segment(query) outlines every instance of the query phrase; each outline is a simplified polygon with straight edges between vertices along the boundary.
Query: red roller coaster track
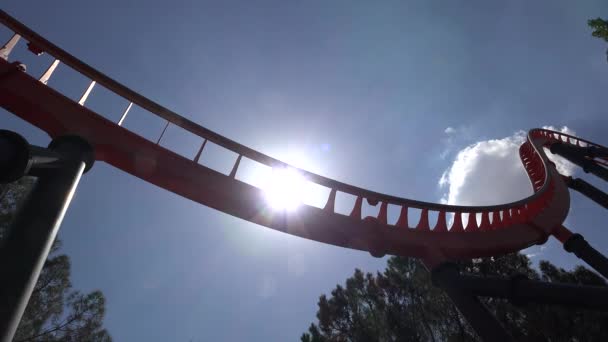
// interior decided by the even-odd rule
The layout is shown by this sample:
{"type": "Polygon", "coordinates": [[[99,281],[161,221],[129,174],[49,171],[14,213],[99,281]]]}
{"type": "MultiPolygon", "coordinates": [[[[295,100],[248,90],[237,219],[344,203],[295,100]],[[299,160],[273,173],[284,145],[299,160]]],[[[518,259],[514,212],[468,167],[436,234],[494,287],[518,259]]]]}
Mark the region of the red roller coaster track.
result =
{"type": "MultiPolygon", "coordinates": [[[[91,67],[40,36],[4,12],[0,12],[0,21],[16,34],[0,51],[0,105],[21,118],[43,130],[51,136],[76,135],[83,137],[94,146],[97,160],[105,162],[146,181],[219,211],[286,233],[338,246],[368,251],[374,255],[386,254],[419,257],[432,266],[446,260],[488,256],[517,251],[532,245],[544,243],[551,234],[564,242],[571,234],[562,224],[569,211],[569,192],[561,176],[547,158],[544,149],[557,142],[580,146],[599,146],[583,139],[565,134],[541,129],[530,130],[519,152],[523,165],[529,177],[534,194],[516,202],[491,206],[457,206],[424,202],[392,196],[360,188],[302,170],[298,170],[310,181],[331,189],[324,208],[302,205],[296,213],[269,211],[261,189],[240,181],[235,176],[243,157],[274,168],[291,166],[209,130],[183,117],[135,92],[91,67]],[[166,121],[165,131],[168,125],[176,125],[204,139],[196,155],[189,160],[158,144],[164,133],[155,141],[150,141],[122,127],[122,123],[133,103],[166,121]],[[96,83],[130,102],[119,123],[112,122],[82,105],[96,83]],[[92,81],[80,101],[76,102],[45,85],[59,63],[65,64],[92,81]],[[35,78],[22,71],[18,62],[8,63],[9,54],[21,37],[27,40],[29,49],[36,54],[48,53],[56,60],[41,77],[35,78]],[[229,176],[197,163],[208,140],[239,155],[229,176]],[[337,192],[355,195],[356,201],[349,216],[333,211],[337,192]],[[361,211],[364,199],[371,205],[380,205],[379,214],[373,218],[362,218],[361,211]],[[396,205],[402,209],[395,225],[387,223],[387,205],[396,205]],[[408,225],[408,211],[413,208],[421,210],[420,220],[414,228],[408,225]],[[438,218],[435,224],[429,224],[429,216],[433,212],[438,218]],[[468,223],[463,227],[463,214],[468,214],[468,223]],[[452,214],[452,221],[445,218],[452,214]]],[[[596,161],[606,167],[608,161],[603,158],[596,161]]]]}

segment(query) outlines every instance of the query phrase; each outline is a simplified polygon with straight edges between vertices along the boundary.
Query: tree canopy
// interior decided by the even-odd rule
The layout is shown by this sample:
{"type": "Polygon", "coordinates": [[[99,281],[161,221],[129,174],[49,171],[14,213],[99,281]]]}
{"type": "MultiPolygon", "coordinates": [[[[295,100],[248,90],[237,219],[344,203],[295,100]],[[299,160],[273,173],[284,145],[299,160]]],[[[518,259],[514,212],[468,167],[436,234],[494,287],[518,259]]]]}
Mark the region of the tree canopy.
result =
{"type": "Polygon", "coordinates": [[[595,30],[592,33],[593,36],[604,40],[604,41],[608,42],[608,21],[598,17],[598,18],[588,20],[588,26],[595,30]]]}
{"type": "MultiPolygon", "coordinates": [[[[70,280],[70,260],[67,255],[59,253],[61,242],[57,239],[53,245],[52,250],[45,263],[14,338],[14,342],[54,341],[77,342],[75,341],[107,342],[111,341],[110,335],[103,327],[103,320],[105,313],[105,299],[101,291],[94,291],[85,294],[73,289],[70,280]]],[[[16,182],[6,185],[0,185],[0,249],[3,238],[8,234],[10,225],[20,205],[35,182],[32,178],[23,178],[16,182]]]]}
{"type": "MultiPolygon", "coordinates": [[[[588,20],[588,26],[593,29],[592,36],[596,37],[605,41],[608,42],[608,21],[598,17],[598,18],[588,20]]],[[[608,59],[608,49],[606,52],[607,56],[607,61],[608,59]]]]}
{"type": "MultiPolygon", "coordinates": [[[[318,303],[317,322],[310,325],[308,331],[301,336],[301,342],[358,341],[474,341],[480,340],[443,291],[431,285],[430,274],[417,259],[391,256],[383,273],[370,274],[356,269],[353,276],[347,279],[345,285],[337,285],[329,296],[322,295],[318,303]]],[[[517,307],[503,299],[481,298],[488,308],[514,337],[517,341],[574,341],[608,340],[608,314],[591,311],[566,309],[558,306],[546,306],[533,304],[517,307]]],[[[554,282],[572,283],[599,286],[606,286],[604,279],[580,265],[570,272],[557,267],[546,261],[539,262],[539,270],[532,268],[529,258],[521,254],[512,254],[500,257],[474,260],[461,265],[463,272],[480,275],[499,275],[507,277],[517,273],[525,275],[532,279],[554,282]]]]}

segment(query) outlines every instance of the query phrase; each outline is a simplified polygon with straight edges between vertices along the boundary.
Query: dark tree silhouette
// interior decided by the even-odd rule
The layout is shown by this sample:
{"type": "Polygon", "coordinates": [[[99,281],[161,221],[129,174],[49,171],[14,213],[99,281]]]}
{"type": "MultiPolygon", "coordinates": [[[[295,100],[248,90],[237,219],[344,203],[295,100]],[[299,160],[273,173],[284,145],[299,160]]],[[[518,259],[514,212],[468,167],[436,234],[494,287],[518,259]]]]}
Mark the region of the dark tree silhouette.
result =
{"type": "MultiPolygon", "coordinates": [[[[429,273],[418,260],[410,258],[390,257],[385,271],[374,275],[356,270],[353,276],[346,280],[345,286],[338,285],[329,296],[322,295],[318,301],[317,323],[313,323],[300,339],[304,342],[356,341],[477,341],[478,337],[445,294],[431,284],[429,273]]],[[[558,306],[546,306],[531,304],[521,307],[515,307],[506,300],[487,298],[481,298],[487,307],[518,341],[597,341],[608,340],[608,314],[591,311],[566,309],[558,306]]],[[[464,272],[479,275],[498,275],[508,277],[520,272],[532,279],[599,286],[607,286],[603,278],[581,266],[569,271],[558,268],[546,261],[540,262],[539,271],[532,268],[528,258],[520,253],[500,257],[474,260],[460,265],[464,272]]]]}

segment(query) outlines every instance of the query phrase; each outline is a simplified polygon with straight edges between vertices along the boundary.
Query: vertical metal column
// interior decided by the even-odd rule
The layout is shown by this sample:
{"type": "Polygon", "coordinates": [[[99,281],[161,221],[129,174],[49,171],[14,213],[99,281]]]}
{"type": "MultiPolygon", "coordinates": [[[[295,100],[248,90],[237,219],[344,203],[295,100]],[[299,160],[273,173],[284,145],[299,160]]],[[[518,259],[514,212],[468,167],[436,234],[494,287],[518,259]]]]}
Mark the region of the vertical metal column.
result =
{"type": "Polygon", "coordinates": [[[12,340],[58,231],[63,218],[72,198],[81,176],[85,170],[92,166],[92,149],[87,142],[77,137],[63,137],[52,141],[49,149],[59,154],[61,158],[53,167],[41,169],[37,174],[38,181],[30,196],[20,211],[0,253],[0,311],[0,341],[8,342],[12,340]]]}

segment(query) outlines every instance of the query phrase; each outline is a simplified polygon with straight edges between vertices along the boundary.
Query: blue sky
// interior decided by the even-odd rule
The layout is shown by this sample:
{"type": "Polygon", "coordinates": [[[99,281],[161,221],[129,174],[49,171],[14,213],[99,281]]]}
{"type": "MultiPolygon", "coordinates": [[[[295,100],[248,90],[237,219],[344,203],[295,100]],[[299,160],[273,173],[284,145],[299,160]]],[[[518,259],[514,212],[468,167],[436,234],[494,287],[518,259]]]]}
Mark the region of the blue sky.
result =
{"type": "MultiPolygon", "coordinates": [[[[604,1],[512,1],[506,2],[388,1],[278,1],[274,2],[132,1],[23,1],[4,3],[3,9],[77,57],[142,94],[207,127],[265,153],[322,174],[374,190],[429,201],[451,198],[461,201],[502,201],[498,198],[477,197],[480,177],[498,178],[503,189],[520,181],[516,167],[510,179],[499,166],[512,160],[494,152],[511,153],[519,131],[546,125],[565,127],[588,139],[606,145],[608,72],[603,41],[592,38],[585,20],[599,16],[608,17],[608,4],[604,1]],[[444,182],[453,170],[452,185],[444,182]],[[483,166],[475,156],[485,156],[483,166]],[[471,193],[471,199],[456,194],[471,193]]],[[[383,267],[386,261],[361,253],[292,237],[236,219],[174,195],[99,162],[82,181],[60,232],[65,251],[72,258],[74,286],[84,290],[101,289],[108,299],[106,325],[116,341],[189,341],[296,340],[315,318],[317,298],[345,280],[357,267],[370,272],[383,267]]],[[[604,212],[587,200],[575,194],[567,226],[584,234],[600,251],[607,253],[604,212]]],[[[87,80],[61,65],[48,84],[75,99],[86,89],[87,80]]],[[[86,105],[116,121],[127,103],[96,87],[86,105]]],[[[159,135],[164,122],[135,108],[124,125],[150,139],[159,135]]],[[[34,143],[46,146],[49,137],[0,109],[0,127],[21,133],[34,143]]],[[[569,268],[578,261],[551,241],[545,249],[531,249],[530,253],[569,268]]],[[[51,61],[48,56],[34,57],[21,44],[12,57],[24,62],[31,73],[38,76],[51,61]]],[[[190,137],[169,131],[165,143],[184,153],[194,154],[197,147],[190,137]]],[[[226,163],[220,152],[208,161],[220,167],[226,163]]],[[[7,40],[11,34],[2,27],[0,37],[7,40]]]]}

